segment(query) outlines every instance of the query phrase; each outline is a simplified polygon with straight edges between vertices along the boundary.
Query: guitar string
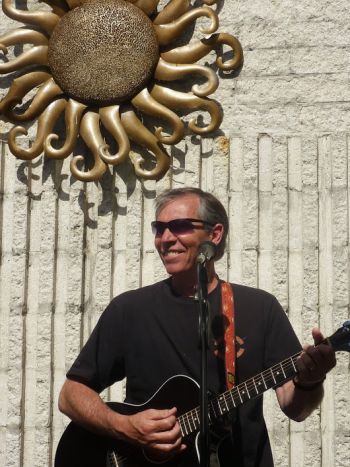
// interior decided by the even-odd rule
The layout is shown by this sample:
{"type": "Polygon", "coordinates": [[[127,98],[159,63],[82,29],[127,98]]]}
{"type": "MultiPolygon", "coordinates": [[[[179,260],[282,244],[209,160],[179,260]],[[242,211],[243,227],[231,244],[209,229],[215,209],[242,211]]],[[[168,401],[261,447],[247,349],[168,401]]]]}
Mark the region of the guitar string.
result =
{"type": "MultiPolygon", "coordinates": [[[[220,405],[221,400],[223,400],[226,406],[229,406],[229,410],[236,407],[233,393],[237,393],[240,400],[238,404],[243,403],[242,397],[247,393],[249,400],[260,395],[266,390],[279,383],[274,378],[272,375],[276,376],[277,371],[281,371],[281,367],[287,374],[291,370],[293,370],[292,374],[285,377],[282,382],[288,379],[296,373],[295,361],[301,352],[298,353],[271,367],[259,374],[249,379],[230,390],[225,392],[213,400],[209,401],[209,409],[211,408],[216,419],[218,417],[213,404],[216,400],[221,416],[225,414],[220,405]],[[257,392],[257,388],[255,383],[258,379],[262,379],[266,384],[263,386],[266,386],[265,390],[261,392],[257,392]],[[251,395],[252,391],[254,391],[255,395],[251,395]],[[245,385],[246,391],[242,390],[245,385]],[[270,385],[271,381],[274,384],[270,385]]],[[[177,418],[181,426],[184,424],[186,434],[190,434],[199,427],[199,407],[197,407],[177,418]],[[186,422],[186,417],[188,420],[191,416],[192,420],[194,427],[196,428],[192,429],[190,422],[186,422]]]]}
{"type": "MultiPolygon", "coordinates": [[[[228,411],[236,407],[233,393],[237,391],[241,404],[243,401],[240,395],[239,388],[245,386],[247,395],[249,400],[258,396],[276,384],[278,384],[273,376],[275,374],[283,368],[282,372],[284,377],[283,381],[284,381],[296,373],[295,361],[301,353],[300,352],[273,366],[259,374],[241,383],[232,389],[221,394],[216,400],[217,401],[219,410],[220,410],[220,401],[223,399],[228,409],[228,411]],[[266,383],[265,388],[261,393],[257,392],[256,384],[253,382],[260,378],[266,383]],[[290,370],[292,370],[292,374],[285,377],[285,372],[288,374],[290,370]],[[251,395],[249,391],[255,389],[255,394],[251,395]]],[[[183,436],[191,434],[198,429],[200,424],[199,415],[199,406],[178,417],[178,421],[180,425],[183,436]],[[191,422],[192,421],[193,428],[192,429],[191,422]],[[183,432],[183,428],[185,429],[185,433],[183,432]]],[[[215,417],[217,418],[212,399],[209,403],[209,412],[211,410],[215,417]]],[[[128,458],[125,456],[119,456],[117,460],[123,461],[128,458]]],[[[225,411],[219,415],[225,415],[225,411]]]]}
{"type": "MultiPolygon", "coordinates": [[[[224,402],[228,411],[236,406],[234,397],[234,393],[238,394],[240,401],[239,405],[244,403],[242,396],[248,395],[248,400],[257,397],[267,390],[277,385],[286,381],[297,373],[296,364],[296,360],[302,352],[301,351],[265,370],[261,373],[241,383],[232,389],[225,392],[213,400],[209,401],[209,422],[210,420],[210,408],[215,418],[218,418],[213,402],[217,402],[219,411],[221,416],[225,414],[225,408],[223,412],[220,402],[224,402]],[[259,393],[256,383],[261,384],[260,377],[264,383],[265,389],[259,393]],[[276,382],[276,376],[279,376],[282,369],[283,380],[276,382]],[[255,389],[255,394],[251,394],[255,389]],[[240,393],[240,387],[242,390],[240,393]]],[[[336,343],[344,340],[344,333],[349,334],[349,329],[344,330],[345,324],[344,322],[341,334],[338,332],[320,342],[329,344],[336,349],[336,343]]],[[[189,420],[191,416],[196,430],[199,426],[199,407],[197,407],[179,417],[179,423],[186,423],[184,416],[189,420]]],[[[190,433],[193,431],[189,422],[190,433]]],[[[185,425],[186,433],[187,435],[187,430],[185,425]]]]}
{"type": "Polygon", "coordinates": [[[289,362],[284,364],[281,363],[272,367],[258,375],[240,384],[236,387],[229,391],[225,392],[222,396],[226,401],[232,399],[234,391],[240,398],[246,394],[248,395],[248,400],[261,394],[266,390],[287,380],[296,373],[296,368],[295,363],[296,357],[290,357],[289,362]],[[262,381],[266,389],[261,392],[258,391],[258,388],[255,383],[257,382],[260,387],[262,381]],[[281,375],[281,371],[283,375],[283,380],[279,381],[275,378],[281,375]],[[291,374],[288,373],[292,370],[291,374]]]}

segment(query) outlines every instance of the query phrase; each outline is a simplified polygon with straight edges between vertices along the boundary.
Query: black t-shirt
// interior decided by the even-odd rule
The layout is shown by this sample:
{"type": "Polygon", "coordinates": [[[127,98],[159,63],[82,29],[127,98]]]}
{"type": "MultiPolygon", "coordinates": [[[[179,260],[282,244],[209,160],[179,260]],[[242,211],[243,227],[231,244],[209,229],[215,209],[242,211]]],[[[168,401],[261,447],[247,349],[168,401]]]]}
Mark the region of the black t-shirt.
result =
{"type": "MultiPolygon", "coordinates": [[[[199,315],[198,304],[194,299],[175,295],[169,279],[152,285],[124,293],[112,300],[104,312],[80,354],[67,374],[68,378],[79,380],[98,392],[126,377],[126,403],[141,404],[148,400],[166,380],[175,375],[186,375],[199,382],[200,372],[200,358],[198,325],[199,315]]],[[[301,347],[285,314],[275,297],[261,290],[234,284],[236,339],[236,380],[242,382],[299,351],[301,347]]],[[[251,400],[239,408],[233,420],[233,437],[235,445],[235,466],[254,467],[271,467],[273,462],[262,410],[262,398],[251,400]]],[[[224,322],[221,313],[221,288],[217,287],[209,296],[210,310],[210,348],[208,354],[208,388],[214,395],[225,390],[223,330],[224,322]]],[[[175,405],[170,399],[168,409],[175,405]]]]}

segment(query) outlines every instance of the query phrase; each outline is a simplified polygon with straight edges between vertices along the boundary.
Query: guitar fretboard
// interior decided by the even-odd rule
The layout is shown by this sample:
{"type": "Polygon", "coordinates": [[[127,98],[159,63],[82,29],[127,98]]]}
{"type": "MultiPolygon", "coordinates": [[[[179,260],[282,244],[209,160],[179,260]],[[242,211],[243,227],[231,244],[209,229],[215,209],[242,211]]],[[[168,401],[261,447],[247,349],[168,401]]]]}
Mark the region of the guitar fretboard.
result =
{"type": "MultiPolygon", "coordinates": [[[[301,352],[294,355],[236,386],[232,389],[225,392],[209,400],[208,413],[209,423],[211,424],[226,414],[230,413],[233,409],[238,407],[248,401],[259,396],[269,389],[277,386],[292,378],[297,372],[296,361],[301,352]]],[[[196,407],[190,411],[185,413],[177,418],[181,428],[182,436],[186,436],[199,430],[200,426],[200,408],[196,407]]]]}

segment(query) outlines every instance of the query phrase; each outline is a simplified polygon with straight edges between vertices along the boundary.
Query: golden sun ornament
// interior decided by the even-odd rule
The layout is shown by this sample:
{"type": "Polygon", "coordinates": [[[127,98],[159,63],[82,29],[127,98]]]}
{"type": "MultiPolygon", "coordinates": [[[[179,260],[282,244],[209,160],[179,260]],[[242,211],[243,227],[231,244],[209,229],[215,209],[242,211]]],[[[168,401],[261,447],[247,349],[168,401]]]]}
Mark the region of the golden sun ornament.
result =
{"type": "Polygon", "coordinates": [[[32,44],[14,59],[0,64],[0,75],[19,71],[0,104],[0,113],[13,123],[38,121],[36,138],[30,148],[21,148],[16,141],[18,136],[28,134],[24,126],[15,126],[9,131],[8,142],[10,150],[19,159],[31,160],[43,153],[49,159],[64,159],[74,152],[79,136],[85,142],[93,157],[92,167],[84,169],[84,155],[73,155],[70,164],[72,176],[83,181],[100,180],[110,164],[114,166],[125,161],[130,154],[131,142],[147,149],[147,161],[141,155],[130,158],[137,176],[147,179],[160,179],[170,167],[170,159],[163,146],[176,144],[184,137],[185,124],[175,111],[206,111],[211,119],[207,125],[200,125],[194,117],[187,124],[194,134],[205,135],[218,129],[222,121],[222,112],[217,102],[207,98],[218,88],[218,77],[211,67],[195,64],[213,50],[217,53],[216,65],[219,69],[228,71],[240,68],[243,62],[242,48],[238,40],[228,33],[216,33],[219,25],[217,13],[210,7],[217,0],[204,0],[205,6],[192,7],[189,0],[170,0],[165,7],[159,9],[159,0],[42,0],[51,8],[51,12],[20,10],[13,6],[14,0],[2,0],[2,7],[5,14],[12,19],[21,22],[24,26],[6,33],[0,37],[0,50],[7,56],[9,46],[32,44]],[[200,30],[204,37],[181,46],[175,44],[185,30],[200,17],[205,17],[210,26],[200,30]],[[194,84],[189,92],[172,89],[168,85],[197,75],[206,82],[200,85],[194,84]],[[145,125],[146,116],[164,121],[171,132],[167,135],[161,127],[156,127],[153,132],[145,125]],[[62,115],[65,122],[65,141],[61,144],[58,135],[53,132],[62,115]],[[233,58],[223,62],[223,46],[232,50],[233,58]],[[111,152],[111,146],[106,143],[107,138],[114,140],[117,151],[111,152]],[[28,95],[33,97],[26,106],[19,107],[28,95]]]}

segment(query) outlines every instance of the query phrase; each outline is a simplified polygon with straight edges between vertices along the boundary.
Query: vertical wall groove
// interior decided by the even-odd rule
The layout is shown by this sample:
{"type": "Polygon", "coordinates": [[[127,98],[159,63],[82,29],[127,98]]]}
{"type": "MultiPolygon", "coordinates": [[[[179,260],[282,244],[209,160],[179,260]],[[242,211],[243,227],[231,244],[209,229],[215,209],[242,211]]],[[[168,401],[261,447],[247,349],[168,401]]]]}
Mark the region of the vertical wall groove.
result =
{"type": "MultiPolygon", "coordinates": [[[[319,164],[318,168],[319,210],[319,302],[320,324],[325,333],[329,332],[332,326],[333,292],[333,262],[332,253],[333,237],[332,233],[333,227],[332,204],[332,177],[333,153],[331,147],[332,142],[330,136],[323,136],[318,141],[318,158],[319,164]]],[[[329,375],[328,379],[325,383],[326,390],[324,399],[322,403],[321,422],[322,440],[322,466],[334,467],[334,455],[332,447],[334,444],[334,421],[333,392],[332,375],[329,375]]]]}
{"type": "MultiPolygon", "coordinates": [[[[302,153],[302,143],[300,138],[296,137],[290,137],[287,142],[288,148],[288,210],[289,214],[288,227],[288,250],[289,254],[288,263],[288,312],[289,318],[293,323],[297,335],[301,340],[302,334],[302,316],[304,289],[303,246],[303,206],[302,153]]],[[[303,467],[304,451],[305,447],[303,438],[305,425],[290,421],[290,443],[289,458],[291,466],[299,467],[303,467]]]]}
{"type": "MultiPolygon", "coordinates": [[[[23,362],[22,383],[21,406],[21,423],[22,427],[21,440],[21,458],[20,460],[21,464],[25,465],[27,461],[26,457],[27,445],[27,435],[31,435],[30,430],[27,430],[27,398],[26,398],[28,389],[27,382],[27,366],[28,354],[27,350],[28,322],[27,323],[28,312],[29,276],[28,272],[30,260],[30,236],[31,210],[32,198],[30,194],[31,168],[32,167],[28,166],[28,181],[27,204],[26,226],[25,230],[27,235],[26,242],[26,265],[25,269],[26,271],[24,285],[23,321],[23,362]]],[[[32,441],[31,446],[35,445],[32,441]]],[[[33,462],[33,459],[29,460],[33,462]]]]}

